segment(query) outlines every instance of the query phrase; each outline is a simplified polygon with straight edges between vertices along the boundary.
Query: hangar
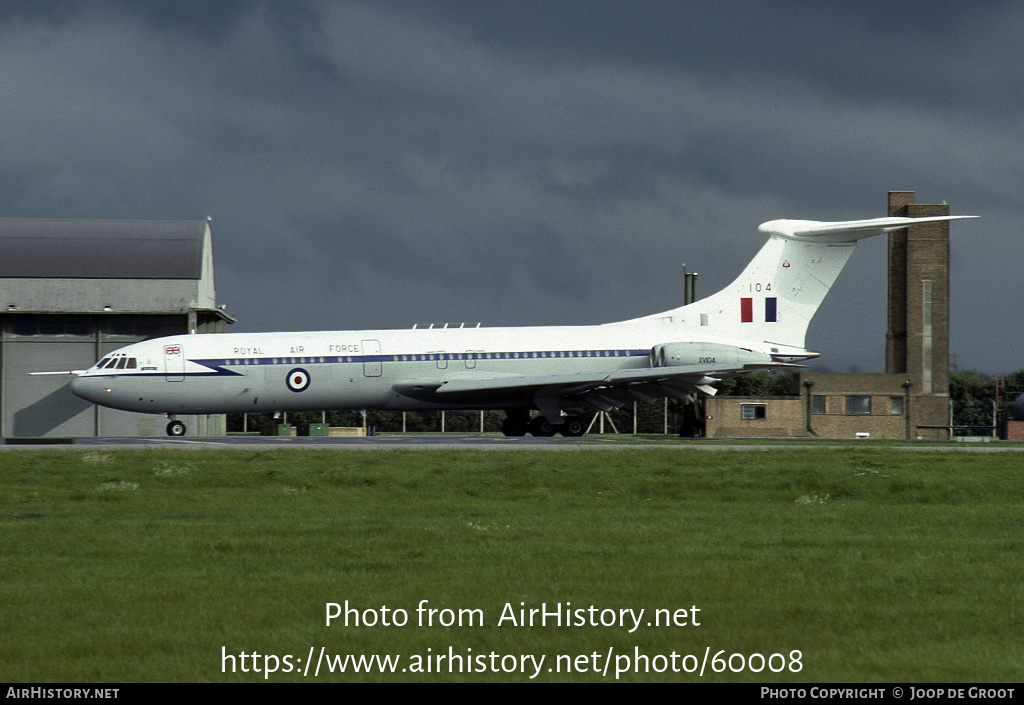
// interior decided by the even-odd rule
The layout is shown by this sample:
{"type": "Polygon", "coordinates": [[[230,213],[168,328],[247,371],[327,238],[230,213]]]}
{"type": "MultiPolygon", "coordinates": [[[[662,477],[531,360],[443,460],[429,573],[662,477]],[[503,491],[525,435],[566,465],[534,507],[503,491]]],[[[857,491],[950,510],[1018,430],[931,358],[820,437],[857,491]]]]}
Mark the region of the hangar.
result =
{"type": "MultiPolygon", "coordinates": [[[[949,383],[949,224],[944,222],[918,225],[888,234],[888,322],[886,338],[886,371],[874,374],[842,374],[805,371],[797,376],[792,396],[764,398],[742,397],[718,397],[705,399],[706,433],[707,437],[812,437],[831,438],[948,439],[950,434],[949,383]]],[[[948,204],[915,204],[913,191],[891,191],[888,195],[888,216],[922,217],[950,215],[948,204]]]]}
{"type": "MultiPolygon", "coordinates": [[[[86,369],[109,352],[131,343],[167,335],[221,333],[233,319],[216,306],[210,219],[183,221],[84,220],[0,219],[0,371],[0,437],[123,436],[164,435],[161,417],[114,410],[93,405],[71,394],[68,375],[30,376],[30,372],[86,369]]],[[[224,416],[189,417],[186,423],[202,435],[224,434],[224,416]]]]}

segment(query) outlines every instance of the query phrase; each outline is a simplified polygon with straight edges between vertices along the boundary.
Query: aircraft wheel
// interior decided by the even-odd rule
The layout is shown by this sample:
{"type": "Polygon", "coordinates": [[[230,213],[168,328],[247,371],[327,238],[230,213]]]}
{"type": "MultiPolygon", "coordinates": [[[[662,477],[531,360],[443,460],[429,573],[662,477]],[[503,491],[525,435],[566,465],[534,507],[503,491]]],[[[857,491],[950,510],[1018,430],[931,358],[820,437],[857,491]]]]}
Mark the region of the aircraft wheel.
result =
{"type": "Polygon", "coordinates": [[[549,437],[554,436],[557,432],[557,427],[549,421],[543,415],[532,419],[529,425],[530,434],[536,437],[549,437]]]}
{"type": "Polygon", "coordinates": [[[563,436],[570,437],[578,437],[584,435],[586,429],[583,418],[576,416],[571,416],[566,418],[564,423],[560,426],[559,430],[563,436]]]}
{"type": "Polygon", "coordinates": [[[173,420],[168,423],[166,429],[168,436],[184,436],[186,432],[186,427],[184,423],[179,420],[173,420]]]}
{"type": "Polygon", "coordinates": [[[505,436],[522,436],[526,435],[528,428],[528,422],[524,420],[514,417],[507,417],[502,423],[502,431],[505,436]]]}

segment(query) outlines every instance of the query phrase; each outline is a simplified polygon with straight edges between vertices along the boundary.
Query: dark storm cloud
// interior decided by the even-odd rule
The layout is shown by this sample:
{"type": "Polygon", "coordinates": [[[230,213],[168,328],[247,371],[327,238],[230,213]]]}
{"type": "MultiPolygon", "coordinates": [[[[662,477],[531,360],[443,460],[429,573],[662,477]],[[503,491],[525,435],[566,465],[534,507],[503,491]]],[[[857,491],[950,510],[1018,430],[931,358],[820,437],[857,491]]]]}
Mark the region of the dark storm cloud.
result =
{"type": "MultiPolygon", "coordinates": [[[[953,348],[961,365],[998,373],[1020,368],[1021,323],[996,313],[1024,305],[1010,262],[1021,252],[1019,42],[1024,13],[1015,3],[721,3],[576,1],[378,2],[178,2],[5,3],[0,10],[0,95],[6,137],[0,145],[0,216],[167,218],[213,217],[219,298],[239,317],[239,330],[408,326],[415,322],[482,321],[485,325],[593,323],[641,315],[677,305],[682,295],[680,262],[699,272],[704,295],[728,283],[763,242],[756,224],[777,217],[839,219],[884,216],[886,189],[916,189],[919,203],[949,200],[955,213],[979,213],[985,220],[953,225],[953,348]]],[[[813,325],[807,342],[837,368],[880,369],[885,331],[884,241],[863,242],[813,325]]]]}

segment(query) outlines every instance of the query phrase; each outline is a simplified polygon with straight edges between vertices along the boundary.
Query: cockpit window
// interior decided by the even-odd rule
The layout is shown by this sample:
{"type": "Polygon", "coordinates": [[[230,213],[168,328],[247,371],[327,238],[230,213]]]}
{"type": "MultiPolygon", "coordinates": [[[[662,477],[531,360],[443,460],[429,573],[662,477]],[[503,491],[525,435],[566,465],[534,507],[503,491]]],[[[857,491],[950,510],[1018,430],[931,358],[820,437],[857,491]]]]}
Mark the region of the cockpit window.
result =
{"type": "Polygon", "coordinates": [[[128,369],[138,369],[138,362],[137,358],[130,358],[122,356],[114,356],[102,359],[95,365],[96,369],[115,369],[119,370],[128,369]]]}

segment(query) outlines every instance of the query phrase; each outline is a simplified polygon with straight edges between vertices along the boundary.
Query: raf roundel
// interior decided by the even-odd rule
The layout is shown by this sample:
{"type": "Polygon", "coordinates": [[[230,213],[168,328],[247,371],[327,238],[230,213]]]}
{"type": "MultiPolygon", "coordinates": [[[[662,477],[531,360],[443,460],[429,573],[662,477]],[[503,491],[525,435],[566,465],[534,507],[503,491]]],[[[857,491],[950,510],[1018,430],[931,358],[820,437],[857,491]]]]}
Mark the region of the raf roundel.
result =
{"type": "Polygon", "coordinates": [[[295,368],[290,371],[287,376],[286,381],[288,388],[294,392],[301,392],[307,389],[310,383],[310,377],[307,371],[301,368],[295,368]]]}

